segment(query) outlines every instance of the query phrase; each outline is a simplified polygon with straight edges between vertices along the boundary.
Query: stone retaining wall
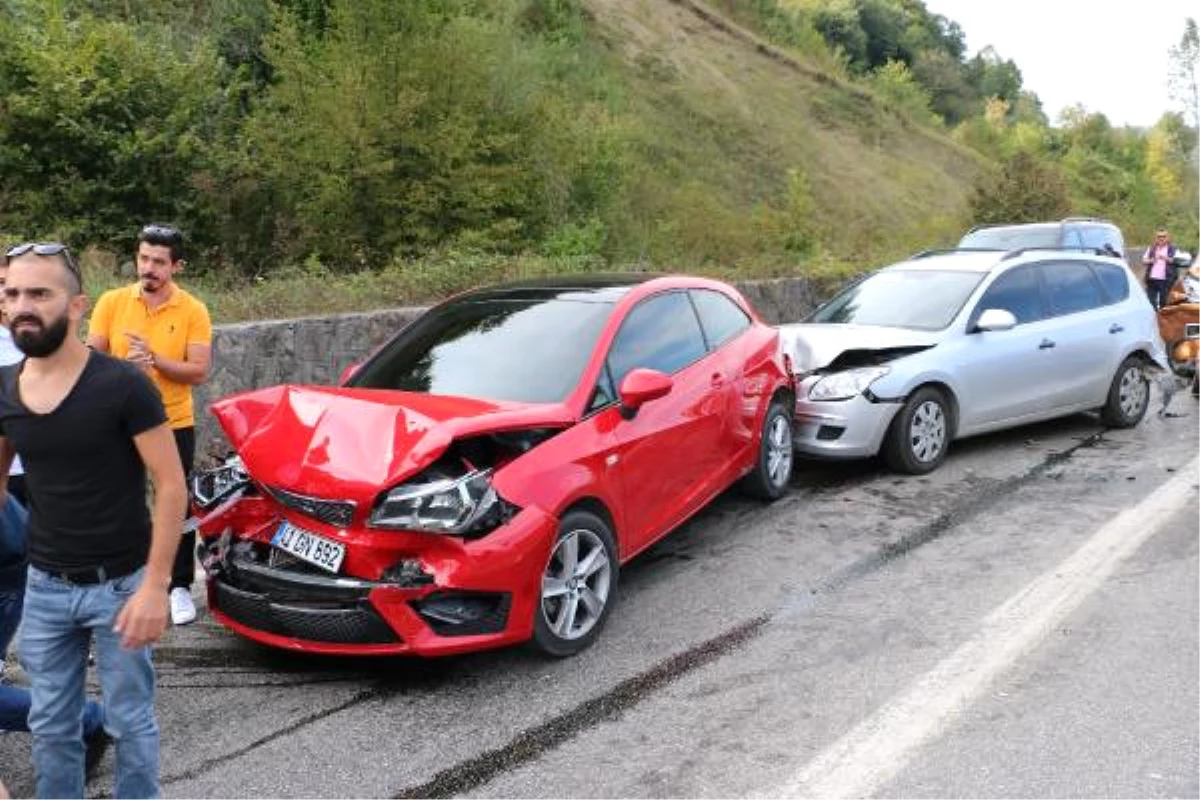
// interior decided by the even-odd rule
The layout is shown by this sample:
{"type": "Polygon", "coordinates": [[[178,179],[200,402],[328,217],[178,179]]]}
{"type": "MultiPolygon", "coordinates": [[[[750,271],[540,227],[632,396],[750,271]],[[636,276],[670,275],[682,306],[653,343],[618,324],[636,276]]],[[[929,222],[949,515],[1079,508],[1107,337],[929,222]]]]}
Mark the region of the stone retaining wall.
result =
{"type": "MultiPolygon", "coordinates": [[[[207,412],[209,401],[234,393],[281,383],[333,384],[347,365],[361,359],[426,309],[415,307],[372,312],[286,320],[266,321],[214,326],[213,367],[209,382],[195,390],[198,466],[223,455],[226,448],[214,418],[207,412]]],[[[772,323],[798,320],[813,308],[833,287],[827,282],[790,278],[765,281],[740,282],[736,284],[765,320],[772,323]]]]}

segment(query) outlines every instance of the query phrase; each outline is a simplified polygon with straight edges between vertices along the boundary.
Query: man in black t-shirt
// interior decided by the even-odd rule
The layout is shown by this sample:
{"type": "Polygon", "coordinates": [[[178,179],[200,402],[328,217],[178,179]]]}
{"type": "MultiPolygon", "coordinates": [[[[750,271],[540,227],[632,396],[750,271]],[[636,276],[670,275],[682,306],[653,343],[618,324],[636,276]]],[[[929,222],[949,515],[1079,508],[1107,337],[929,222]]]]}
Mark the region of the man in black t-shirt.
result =
{"type": "Polygon", "coordinates": [[[87,306],[78,269],[64,246],[54,243],[18,245],[8,251],[9,269],[4,295],[15,343],[27,356],[21,364],[0,368],[0,475],[6,474],[15,450],[24,461],[29,499],[29,560],[20,654],[30,678],[32,701],[29,724],[34,737],[33,755],[38,797],[84,797],[84,749],[81,725],[89,640],[94,639],[99,680],[106,708],[105,728],[116,738],[116,797],[153,797],[159,794],[159,735],[154,710],[154,675],[149,646],[163,634],[167,621],[167,592],[186,496],[183,473],[159,395],[138,367],[87,349],[77,332],[87,306]],[[155,486],[153,520],[145,503],[147,471],[155,486]]]}

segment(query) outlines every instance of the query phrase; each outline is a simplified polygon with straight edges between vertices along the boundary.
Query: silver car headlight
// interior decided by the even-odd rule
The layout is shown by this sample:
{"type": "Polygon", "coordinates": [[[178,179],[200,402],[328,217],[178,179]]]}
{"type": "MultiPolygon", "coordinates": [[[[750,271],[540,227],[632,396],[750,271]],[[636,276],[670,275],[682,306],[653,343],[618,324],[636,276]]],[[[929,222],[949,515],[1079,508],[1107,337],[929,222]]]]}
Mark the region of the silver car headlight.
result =
{"type": "Polygon", "coordinates": [[[849,399],[862,393],[873,383],[891,371],[888,367],[863,367],[843,371],[824,376],[810,387],[808,396],[811,401],[835,401],[849,399]]]}
{"type": "Polygon", "coordinates": [[[445,478],[421,479],[395,487],[386,493],[371,514],[369,524],[374,527],[456,535],[465,534],[484,521],[501,503],[491,483],[492,469],[470,472],[460,478],[445,478]]]}

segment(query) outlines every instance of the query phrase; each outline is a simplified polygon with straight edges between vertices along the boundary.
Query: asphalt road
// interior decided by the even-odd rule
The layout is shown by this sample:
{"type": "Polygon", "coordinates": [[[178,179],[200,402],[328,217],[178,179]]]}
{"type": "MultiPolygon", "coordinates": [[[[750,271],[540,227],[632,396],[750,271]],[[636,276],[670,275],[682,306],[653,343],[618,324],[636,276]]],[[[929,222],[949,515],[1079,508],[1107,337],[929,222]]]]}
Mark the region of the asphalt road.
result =
{"type": "MultiPolygon", "coordinates": [[[[550,662],[520,648],[442,660],[312,658],[266,650],[238,639],[206,619],[170,632],[158,649],[164,795],[179,797],[656,797],[661,796],[1200,797],[1200,660],[1198,606],[1197,404],[1181,393],[1169,418],[1149,417],[1133,431],[1107,430],[1090,414],[954,444],[948,463],[930,477],[900,477],[873,462],[827,465],[802,462],[788,496],[768,506],[729,493],[622,571],[619,604],[598,644],[574,659],[550,662]]],[[[32,792],[28,735],[0,735],[0,774],[16,797],[32,792]]],[[[89,788],[96,797],[112,791],[112,755],[89,788]]]]}

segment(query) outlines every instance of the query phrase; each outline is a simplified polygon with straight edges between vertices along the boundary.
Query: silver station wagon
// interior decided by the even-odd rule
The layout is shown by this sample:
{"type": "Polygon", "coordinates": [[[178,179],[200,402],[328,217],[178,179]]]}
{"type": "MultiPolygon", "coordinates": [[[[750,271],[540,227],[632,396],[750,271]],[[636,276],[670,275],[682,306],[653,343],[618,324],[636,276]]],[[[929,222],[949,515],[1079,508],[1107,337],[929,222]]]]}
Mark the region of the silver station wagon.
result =
{"type": "Polygon", "coordinates": [[[1084,411],[1098,411],[1106,425],[1131,428],[1143,418],[1150,398],[1144,366],[1168,364],[1154,312],[1142,288],[1121,260],[1103,255],[1041,250],[928,252],[877,271],[842,290],[802,323],[781,325],[782,341],[799,378],[794,443],[798,453],[819,458],[857,458],[882,454],[893,470],[913,474],[928,473],[941,465],[951,440],[1084,411]]]}

